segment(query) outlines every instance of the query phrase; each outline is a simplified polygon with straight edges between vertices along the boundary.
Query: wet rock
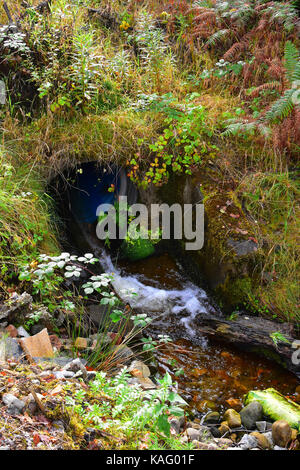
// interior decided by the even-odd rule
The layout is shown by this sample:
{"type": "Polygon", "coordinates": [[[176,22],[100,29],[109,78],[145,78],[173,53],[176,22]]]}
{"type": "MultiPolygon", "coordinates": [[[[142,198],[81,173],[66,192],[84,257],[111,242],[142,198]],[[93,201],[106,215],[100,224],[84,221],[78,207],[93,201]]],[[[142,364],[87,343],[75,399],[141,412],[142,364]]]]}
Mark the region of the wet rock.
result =
{"type": "Polygon", "coordinates": [[[216,412],[209,412],[205,417],[203,422],[209,424],[217,424],[220,420],[220,413],[216,412]]]}
{"type": "Polygon", "coordinates": [[[239,413],[233,409],[229,409],[225,411],[224,417],[225,421],[229,424],[228,425],[231,429],[240,427],[241,425],[241,418],[239,413]]]}
{"type": "Polygon", "coordinates": [[[262,406],[259,402],[255,401],[253,401],[241,410],[240,415],[242,424],[244,425],[246,429],[255,429],[256,423],[257,421],[261,421],[263,414],[263,410],[262,406]]]}
{"type": "Polygon", "coordinates": [[[253,448],[257,447],[257,439],[253,436],[245,434],[239,442],[238,445],[239,448],[243,450],[249,450],[253,448]]]}
{"type": "Polygon", "coordinates": [[[272,423],[266,422],[268,421],[257,421],[256,423],[256,427],[258,430],[259,431],[263,433],[272,429],[272,423]]]}
{"type": "Polygon", "coordinates": [[[146,378],[150,376],[150,370],[148,366],[141,361],[135,360],[131,363],[131,364],[128,370],[134,377],[142,377],[146,378]]]}
{"type": "Polygon", "coordinates": [[[250,434],[250,436],[252,436],[257,440],[258,444],[258,445],[261,449],[268,450],[272,448],[270,442],[265,435],[255,431],[250,434]]]}
{"type": "Polygon", "coordinates": [[[242,403],[239,399],[231,398],[227,400],[226,399],[226,403],[232,408],[239,412],[242,408],[242,403]]]}
{"type": "Polygon", "coordinates": [[[273,423],[272,428],[272,437],[274,442],[277,446],[285,448],[291,440],[292,438],[292,431],[290,426],[286,421],[282,420],[278,420],[273,423]]]}
{"type": "Polygon", "coordinates": [[[13,394],[7,393],[2,396],[2,400],[3,402],[7,407],[7,413],[11,415],[16,415],[21,414],[24,410],[26,405],[24,401],[20,400],[15,396],[13,394]]]}

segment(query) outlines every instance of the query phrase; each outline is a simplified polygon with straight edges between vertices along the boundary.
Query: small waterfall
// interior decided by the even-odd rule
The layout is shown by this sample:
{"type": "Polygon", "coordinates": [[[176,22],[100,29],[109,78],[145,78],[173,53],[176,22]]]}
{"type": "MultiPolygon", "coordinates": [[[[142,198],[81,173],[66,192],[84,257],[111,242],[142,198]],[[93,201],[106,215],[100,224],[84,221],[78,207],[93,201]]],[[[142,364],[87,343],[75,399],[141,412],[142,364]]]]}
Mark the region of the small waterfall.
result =
{"type": "Polygon", "coordinates": [[[113,273],[114,279],[112,284],[116,292],[124,302],[129,303],[134,310],[143,312],[154,318],[156,324],[166,324],[175,320],[178,328],[182,330],[183,327],[188,337],[195,337],[193,321],[198,314],[204,316],[207,312],[218,314],[210,303],[209,299],[205,291],[190,282],[183,281],[182,289],[161,289],[147,285],[139,280],[137,275],[133,275],[121,274],[119,269],[115,267],[110,256],[104,252],[101,257],[101,263],[104,270],[109,273],[113,273]],[[138,295],[131,295],[134,293],[138,295]]]}

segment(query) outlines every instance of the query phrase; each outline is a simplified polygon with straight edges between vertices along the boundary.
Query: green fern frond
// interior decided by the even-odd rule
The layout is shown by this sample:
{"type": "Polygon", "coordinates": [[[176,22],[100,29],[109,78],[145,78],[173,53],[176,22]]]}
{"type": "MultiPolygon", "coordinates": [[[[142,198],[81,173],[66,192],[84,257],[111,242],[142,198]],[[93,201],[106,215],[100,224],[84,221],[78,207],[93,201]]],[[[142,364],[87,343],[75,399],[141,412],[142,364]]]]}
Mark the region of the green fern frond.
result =
{"type": "Polygon", "coordinates": [[[235,136],[239,134],[245,133],[249,134],[253,133],[256,127],[257,127],[257,123],[256,122],[252,122],[240,121],[230,122],[233,120],[228,120],[227,122],[228,124],[225,130],[221,135],[225,137],[231,136],[235,136]]]}
{"type": "Polygon", "coordinates": [[[285,91],[285,92],[272,106],[267,112],[262,120],[272,123],[280,122],[281,121],[290,115],[293,110],[295,105],[292,100],[292,97],[295,91],[294,89],[290,89],[285,91]]]}
{"type": "Polygon", "coordinates": [[[228,29],[223,29],[214,33],[208,40],[206,44],[212,46],[217,45],[215,44],[223,40],[224,38],[225,37],[229,35],[231,31],[228,29]]]}
{"type": "Polygon", "coordinates": [[[286,73],[287,77],[290,82],[293,80],[293,75],[296,67],[299,62],[299,52],[297,47],[291,41],[287,41],[285,45],[285,50],[284,54],[286,73]]]}
{"type": "Polygon", "coordinates": [[[300,60],[299,60],[296,65],[294,70],[293,73],[291,80],[292,82],[299,81],[300,81],[300,60]]]}

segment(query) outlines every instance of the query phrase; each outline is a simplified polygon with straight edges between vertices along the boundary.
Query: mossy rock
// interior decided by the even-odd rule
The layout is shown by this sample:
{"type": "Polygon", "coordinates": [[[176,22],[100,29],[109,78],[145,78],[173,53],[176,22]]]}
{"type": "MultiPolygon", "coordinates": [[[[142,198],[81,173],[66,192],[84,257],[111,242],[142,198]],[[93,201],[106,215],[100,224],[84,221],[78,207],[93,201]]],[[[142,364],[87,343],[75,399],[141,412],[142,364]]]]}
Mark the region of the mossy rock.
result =
{"type": "MultiPolygon", "coordinates": [[[[207,284],[225,310],[230,311],[248,299],[248,293],[252,292],[259,283],[259,273],[257,269],[262,253],[250,223],[240,204],[230,186],[225,184],[218,186],[217,181],[222,181],[223,176],[218,169],[205,166],[192,176],[171,176],[169,182],[159,190],[161,200],[170,204],[178,203],[183,204],[190,204],[203,203],[205,211],[205,228],[204,245],[202,249],[197,251],[185,251],[182,260],[187,271],[192,274],[192,278],[197,281],[202,278],[207,284]]],[[[184,252],[185,239],[179,244],[184,252]]]]}
{"type": "Polygon", "coordinates": [[[120,248],[122,258],[130,259],[128,260],[132,261],[136,261],[147,258],[155,253],[155,248],[152,242],[148,239],[139,238],[136,240],[130,240],[128,243],[125,239],[120,248]]]}

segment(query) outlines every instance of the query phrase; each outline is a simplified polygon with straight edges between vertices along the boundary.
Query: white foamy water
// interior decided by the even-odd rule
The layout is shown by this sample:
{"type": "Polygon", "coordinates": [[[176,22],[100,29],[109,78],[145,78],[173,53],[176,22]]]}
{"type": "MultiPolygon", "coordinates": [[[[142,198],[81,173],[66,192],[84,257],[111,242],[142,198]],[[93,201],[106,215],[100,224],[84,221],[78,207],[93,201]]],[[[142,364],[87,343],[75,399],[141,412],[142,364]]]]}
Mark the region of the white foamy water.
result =
{"type": "Polygon", "coordinates": [[[183,326],[186,330],[189,336],[194,336],[193,321],[198,314],[204,315],[208,312],[208,308],[213,309],[209,302],[209,298],[204,290],[189,282],[184,283],[182,289],[167,290],[149,286],[141,282],[136,276],[130,275],[121,275],[119,270],[115,267],[109,255],[103,253],[101,257],[101,263],[104,270],[109,273],[113,273],[114,279],[112,283],[114,289],[123,301],[129,304],[133,309],[142,311],[155,318],[160,317],[160,324],[169,317],[178,317],[178,327],[183,326]],[[138,295],[131,295],[135,293],[138,295]]]}

